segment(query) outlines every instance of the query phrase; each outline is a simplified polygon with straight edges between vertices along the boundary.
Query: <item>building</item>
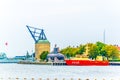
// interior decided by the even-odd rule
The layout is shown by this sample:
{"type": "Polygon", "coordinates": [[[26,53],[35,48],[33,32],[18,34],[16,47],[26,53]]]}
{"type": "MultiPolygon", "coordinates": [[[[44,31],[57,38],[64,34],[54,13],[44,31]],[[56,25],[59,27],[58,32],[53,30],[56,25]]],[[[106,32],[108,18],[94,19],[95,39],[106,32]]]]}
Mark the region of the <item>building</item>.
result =
{"type": "Polygon", "coordinates": [[[47,40],[39,40],[35,45],[35,57],[38,61],[40,58],[40,56],[43,51],[47,51],[50,52],[50,42],[47,40]]]}

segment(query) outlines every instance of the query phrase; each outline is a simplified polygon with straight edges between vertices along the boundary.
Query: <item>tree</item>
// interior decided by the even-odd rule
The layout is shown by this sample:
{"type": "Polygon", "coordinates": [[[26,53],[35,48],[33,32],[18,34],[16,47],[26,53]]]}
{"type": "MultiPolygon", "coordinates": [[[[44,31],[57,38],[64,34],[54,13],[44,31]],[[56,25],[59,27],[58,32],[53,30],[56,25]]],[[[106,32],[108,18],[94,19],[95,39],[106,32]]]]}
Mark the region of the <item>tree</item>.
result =
{"type": "Polygon", "coordinates": [[[99,42],[94,43],[96,44],[92,43],[88,43],[84,45],[80,45],[79,47],[70,47],[70,46],[65,48],[60,51],[60,52],[66,56],[68,58],[73,57],[77,54],[81,54],[79,55],[83,54],[87,55],[89,58],[96,59],[98,55],[99,56],[102,56],[103,57],[103,61],[106,56],[109,61],[110,58],[114,59],[118,58],[120,55],[118,50],[116,46],[104,44],[104,43],[97,41],[99,42]]]}
{"type": "Polygon", "coordinates": [[[96,42],[97,47],[98,45],[98,51],[99,49],[98,53],[103,56],[107,53],[102,50],[102,49],[107,45],[103,43],[98,41],[99,42],[96,42]]]}
{"type": "Polygon", "coordinates": [[[106,51],[106,55],[105,55],[109,61],[110,58],[115,59],[113,58],[118,58],[119,52],[117,48],[118,47],[116,47],[112,45],[106,45],[103,50],[106,51]]]}
{"type": "Polygon", "coordinates": [[[66,56],[68,58],[70,58],[72,54],[72,48],[69,46],[65,48],[60,51],[60,52],[66,56]]]}
{"type": "Polygon", "coordinates": [[[72,47],[72,54],[71,52],[72,55],[70,56],[74,57],[75,57],[75,56],[78,52],[79,48],[78,47],[74,47],[73,49],[72,47]]]}
{"type": "Polygon", "coordinates": [[[98,46],[95,44],[90,44],[92,43],[88,44],[89,48],[89,55],[88,53],[89,58],[96,59],[99,54],[98,46]]]}
{"type": "Polygon", "coordinates": [[[84,53],[85,51],[85,47],[87,46],[83,45],[80,45],[78,48],[77,52],[76,53],[76,54],[80,54],[80,55],[84,53]]]}
{"type": "Polygon", "coordinates": [[[44,61],[46,58],[49,52],[47,51],[43,51],[40,56],[40,59],[44,61]]]}

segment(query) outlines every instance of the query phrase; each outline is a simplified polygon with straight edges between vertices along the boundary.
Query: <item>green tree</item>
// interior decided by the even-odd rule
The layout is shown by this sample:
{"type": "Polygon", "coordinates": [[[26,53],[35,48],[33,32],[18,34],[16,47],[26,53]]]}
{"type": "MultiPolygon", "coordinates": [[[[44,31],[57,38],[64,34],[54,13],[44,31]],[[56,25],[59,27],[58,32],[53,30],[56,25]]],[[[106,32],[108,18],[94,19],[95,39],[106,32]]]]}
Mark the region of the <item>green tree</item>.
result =
{"type": "Polygon", "coordinates": [[[66,56],[68,58],[70,58],[71,54],[70,53],[71,49],[70,45],[69,47],[67,47],[61,50],[60,52],[66,56]]]}
{"type": "Polygon", "coordinates": [[[65,48],[60,51],[60,52],[66,56],[68,58],[73,57],[77,54],[81,54],[79,55],[86,53],[87,53],[88,57],[94,59],[98,58],[96,57],[100,55],[100,56],[107,57],[108,61],[110,58],[114,59],[119,57],[120,55],[118,50],[116,46],[104,44],[104,43],[97,41],[99,42],[94,43],[96,44],[90,43],[88,43],[84,45],[80,45],[79,47],[70,47],[70,46],[65,48]]]}
{"type": "Polygon", "coordinates": [[[99,42],[96,42],[97,47],[98,45],[98,51],[99,55],[103,55],[102,56],[106,55],[106,54],[102,49],[107,45],[103,43],[98,41],[99,42]]]}
{"type": "Polygon", "coordinates": [[[104,52],[105,50],[107,54],[105,55],[109,61],[110,58],[115,59],[113,58],[118,58],[119,54],[119,52],[117,48],[118,47],[116,47],[112,45],[106,45],[104,48],[104,52]]]}
{"type": "Polygon", "coordinates": [[[79,48],[78,47],[74,47],[73,49],[72,47],[72,54],[71,52],[72,56],[72,57],[76,57],[75,56],[78,52],[79,48]]]}
{"type": "Polygon", "coordinates": [[[76,54],[80,54],[80,55],[84,53],[86,49],[85,48],[86,46],[81,44],[76,51],[76,54]]]}
{"type": "Polygon", "coordinates": [[[60,52],[66,56],[67,58],[74,57],[76,55],[78,48],[76,47],[71,47],[69,46],[65,48],[60,51],[60,52]]]}
{"type": "Polygon", "coordinates": [[[43,51],[40,56],[40,59],[44,61],[46,58],[49,52],[47,51],[43,51]]]}
{"type": "Polygon", "coordinates": [[[94,59],[96,59],[99,54],[98,46],[95,44],[88,43],[90,44],[88,44],[89,48],[89,55],[88,53],[89,58],[94,59]]]}

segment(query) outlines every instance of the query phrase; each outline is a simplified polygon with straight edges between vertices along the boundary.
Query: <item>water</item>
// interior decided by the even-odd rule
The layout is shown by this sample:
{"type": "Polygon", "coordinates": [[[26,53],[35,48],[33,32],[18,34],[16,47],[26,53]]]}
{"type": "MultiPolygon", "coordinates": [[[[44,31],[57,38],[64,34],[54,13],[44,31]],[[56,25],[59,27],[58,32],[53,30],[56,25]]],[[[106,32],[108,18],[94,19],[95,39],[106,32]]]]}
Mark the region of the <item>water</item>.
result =
{"type": "Polygon", "coordinates": [[[35,78],[35,80],[38,80],[38,78],[43,78],[41,79],[46,80],[46,78],[50,78],[50,80],[53,80],[54,78],[58,78],[58,80],[63,80],[61,79],[65,78],[65,80],[71,80],[69,79],[73,78],[73,80],[77,80],[78,78],[82,78],[80,79],[84,80],[88,78],[91,80],[94,80],[96,78],[98,80],[103,80],[104,77],[105,80],[109,80],[113,79],[116,80],[120,80],[120,76],[119,78],[120,72],[120,66],[60,66],[44,65],[33,65],[17,64],[0,64],[0,80],[1,80],[2,77],[3,79],[4,80],[15,80],[16,77],[21,78],[18,80],[23,80],[23,78],[27,78],[27,80],[33,80],[30,78],[35,78]],[[13,79],[9,79],[9,77],[11,78],[13,79]]]}

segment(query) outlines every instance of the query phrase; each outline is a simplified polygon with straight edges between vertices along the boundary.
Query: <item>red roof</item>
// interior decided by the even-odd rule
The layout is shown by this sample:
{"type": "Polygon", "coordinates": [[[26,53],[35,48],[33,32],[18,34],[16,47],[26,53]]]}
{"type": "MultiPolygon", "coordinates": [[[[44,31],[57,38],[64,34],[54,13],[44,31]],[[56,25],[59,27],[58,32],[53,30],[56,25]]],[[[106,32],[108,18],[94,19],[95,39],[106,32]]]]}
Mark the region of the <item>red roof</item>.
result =
{"type": "Polygon", "coordinates": [[[118,45],[117,47],[120,52],[120,47],[118,45]]]}

